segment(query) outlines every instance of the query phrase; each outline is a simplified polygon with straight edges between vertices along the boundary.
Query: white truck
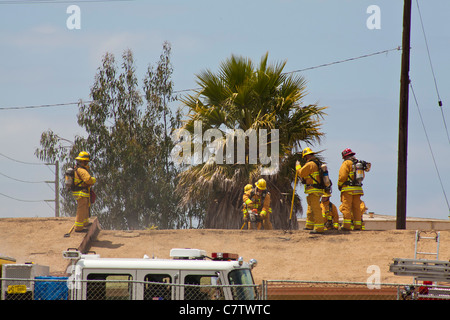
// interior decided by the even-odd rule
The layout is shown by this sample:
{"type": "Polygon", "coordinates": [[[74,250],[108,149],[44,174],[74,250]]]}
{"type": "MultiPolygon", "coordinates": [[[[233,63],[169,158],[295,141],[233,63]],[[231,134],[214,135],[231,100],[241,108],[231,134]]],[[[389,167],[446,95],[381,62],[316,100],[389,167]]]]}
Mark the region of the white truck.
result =
{"type": "Polygon", "coordinates": [[[208,258],[204,250],[176,248],[170,251],[170,259],[157,259],[145,257],[140,259],[118,258],[102,258],[96,254],[83,254],[75,250],[68,250],[63,252],[63,257],[72,261],[68,269],[69,277],[68,281],[69,293],[69,299],[74,300],[192,300],[257,300],[257,287],[254,282],[251,270],[258,263],[253,259],[246,263],[237,254],[223,253],[213,253],[208,258]]]}

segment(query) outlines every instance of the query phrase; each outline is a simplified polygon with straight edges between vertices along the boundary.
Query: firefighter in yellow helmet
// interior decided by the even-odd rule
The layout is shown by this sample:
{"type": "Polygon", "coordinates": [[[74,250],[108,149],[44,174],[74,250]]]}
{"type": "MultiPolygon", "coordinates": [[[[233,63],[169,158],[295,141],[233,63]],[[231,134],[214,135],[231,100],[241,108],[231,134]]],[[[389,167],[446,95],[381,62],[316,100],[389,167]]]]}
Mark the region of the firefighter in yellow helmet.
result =
{"type": "Polygon", "coordinates": [[[321,201],[322,214],[324,221],[326,231],[327,230],[333,230],[331,229],[338,230],[339,228],[339,219],[338,210],[336,206],[330,201],[331,194],[326,193],[322,196],[321,201]]]}
{"type": "Polygon", "coordinates": [[[89,165],[90,159],[89,153],[82,151],[75,159],[77,163],[74,174],[74,189],[72,193],[77,202],[77,209],[75,223],[75,232],[79,232],[83,230],[89,223],[89,211],[91,202],[90,199],[90,190],[91,186],[95,184],[96,178],[90,175],[89,169],[89,165]]]}
{"type": "Polygon", "coordinates": [[[301,163],[297,161],[296,168],[297,173],[304,185],[307,203],[308,204],[307,211],[307,215],[305,229],[308,230],[312,230],[311,233],[324,233],[324,224],[320,202],[320,198],[325,191],[318,186],[321,182],[319,167],[315,154],[308,146],[302,152],[302,157],[306,160],[306,164],[302,168],[301,163]]]}
{"type": "MultiPolygon", "coordinates": [[[[265,230],[272,230],[273,228],[270,218],[272,211],[271,206],[271,202],[270,193],[267,189],[266,181],[261,178],[255,184],[254,190],[244,193],[243,199],[251,218],[252,214],[256,217],[256,221],[257,229],[261,229],[261,223],[265,230]]],[[[249,230],[253,224],[250,218],[249,223],[249,230]]]]}
{"type": "MultiPolygon", "coordinates": [[[[340,210],[343,216],[343,224],[342,229],[347,231],[351,230],[352,224],[352,218],[354,230],[361,230],[362,226],[361,198],[364,194],[361,182],[358,182],[356,178],[356,170],[354,164],[355,156],[354,158],[355,153],[351,149],[347,148],[342,153],[343,162],[339,170],[338,187],[341,192],[341,203],[340,210]]],[[[370,169],[370,165],[369,168],[363,170],[367,171],[370,169]]]]}

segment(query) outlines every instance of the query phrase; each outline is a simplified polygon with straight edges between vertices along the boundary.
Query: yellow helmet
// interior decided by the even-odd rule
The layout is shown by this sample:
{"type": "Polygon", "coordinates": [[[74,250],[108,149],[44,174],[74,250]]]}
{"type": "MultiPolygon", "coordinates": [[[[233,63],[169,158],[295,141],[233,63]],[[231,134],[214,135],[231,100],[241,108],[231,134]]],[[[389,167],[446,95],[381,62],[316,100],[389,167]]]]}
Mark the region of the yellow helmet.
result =
{"type": "Polygon", "coordinates": [[[321,196],[324,197],[328,198],[331,197],[331,194],[327,193],[325,193],[321,196]]]}
{"type": "Polygon", "coordinates": [[[88,152],[84,151],[80,152],[79,155],[74,159],[77,160],[86,161],[90,161],[90,156],[88,152]]]}
{"type": "Polygon", "coordinates": [[[266,188],[266,182],[265,180],[261,178],[261,179],[258,180],[255,184],[256,187],[261,190],[265,190],[266,188]]]}
{"type": "Polygon", "coordinates": [[[253,186],[251,184],[247,184],[244,188],[244,192],[246,192],[252,189],[253,186]]]}
{"type": "Polygon", "coordinates": [[[313,152],[309,147],[305,147],[307,148],[303,149],[302,153],[302,157],[304,157],[309,154],[313,154],[316,152],[313,152]]]}

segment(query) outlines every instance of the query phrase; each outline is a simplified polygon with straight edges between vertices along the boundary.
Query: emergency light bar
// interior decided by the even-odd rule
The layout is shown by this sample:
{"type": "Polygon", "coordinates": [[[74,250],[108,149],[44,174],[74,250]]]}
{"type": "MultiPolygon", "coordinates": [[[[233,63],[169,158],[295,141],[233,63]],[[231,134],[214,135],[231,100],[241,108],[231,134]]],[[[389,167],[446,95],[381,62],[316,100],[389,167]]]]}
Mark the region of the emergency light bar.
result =
{"type": "Polygon", "coordinates": [[[233,260],[233,261],[238,259],[238,254],[230,253],[213,252],[212,255],[212,260],[217,260],[226,261],[233,260]]]}

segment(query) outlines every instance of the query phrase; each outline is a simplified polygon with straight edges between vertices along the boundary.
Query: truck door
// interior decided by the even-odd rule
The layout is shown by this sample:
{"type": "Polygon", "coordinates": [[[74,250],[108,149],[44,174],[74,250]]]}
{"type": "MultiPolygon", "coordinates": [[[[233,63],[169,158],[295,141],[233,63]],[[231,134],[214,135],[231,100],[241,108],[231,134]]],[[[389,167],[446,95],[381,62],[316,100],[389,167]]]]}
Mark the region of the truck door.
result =
{"type": "Polygon", "coordinates": [[[179,280],[180,286],[178,286],[180,300],[220,300],[231,299],[230,294],[221,286],[225,284],[223,276],[220,272],[212,270],[181,270],[180,273],[179,280]]]}

